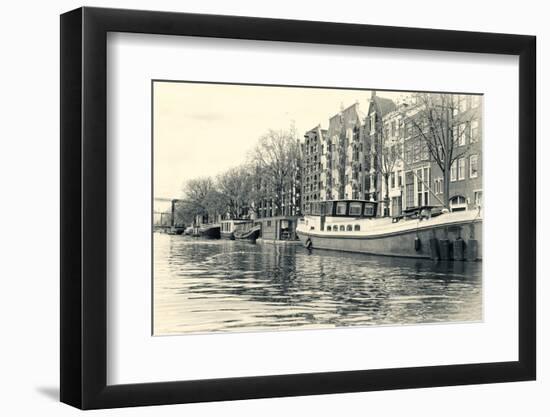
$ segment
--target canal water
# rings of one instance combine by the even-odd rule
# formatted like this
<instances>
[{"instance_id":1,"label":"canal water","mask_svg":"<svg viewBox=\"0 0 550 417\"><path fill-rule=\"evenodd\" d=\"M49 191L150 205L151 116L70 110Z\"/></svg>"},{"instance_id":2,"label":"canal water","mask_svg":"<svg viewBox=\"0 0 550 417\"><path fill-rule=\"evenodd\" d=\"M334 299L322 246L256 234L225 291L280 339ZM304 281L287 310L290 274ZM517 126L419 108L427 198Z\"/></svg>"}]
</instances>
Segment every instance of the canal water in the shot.
<instances>
[{"instance_id":1,"label":"canal water","mask_svg":"<svg viewBox=\"0 0 550 417\"><path fill-rule=\"evenodd\" d=\"M308 251L305 247L254 244L241 241L211 240L154 233L154 240L153 316L155 336L196 332L289 330L294 329L427 323L482 321L482 263L444 262L375 256L319 250Z\"/></svg>"}]
</instances>

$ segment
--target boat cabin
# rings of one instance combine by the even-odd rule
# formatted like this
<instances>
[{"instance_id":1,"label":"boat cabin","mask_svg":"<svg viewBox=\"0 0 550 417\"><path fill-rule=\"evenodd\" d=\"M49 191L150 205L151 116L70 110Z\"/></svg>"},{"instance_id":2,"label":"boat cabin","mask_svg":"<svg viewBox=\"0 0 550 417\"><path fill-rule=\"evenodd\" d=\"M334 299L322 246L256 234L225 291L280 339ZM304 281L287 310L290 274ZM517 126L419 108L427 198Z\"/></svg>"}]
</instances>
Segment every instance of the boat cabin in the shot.
<instances>
[{"instance_id":1,"label":"boat cabin","mask_svg":"<svg viewBox=\"0 0 550 417\"><path fill-rule=\"evenodd\" d=\"M345 199L347 200L335 200L315 202L310 203L308 212L304 213L307 215L319 216L338 217L368 218L372 218L376 216L378 202L373 201Z\"/></svg>"}]
</instances>

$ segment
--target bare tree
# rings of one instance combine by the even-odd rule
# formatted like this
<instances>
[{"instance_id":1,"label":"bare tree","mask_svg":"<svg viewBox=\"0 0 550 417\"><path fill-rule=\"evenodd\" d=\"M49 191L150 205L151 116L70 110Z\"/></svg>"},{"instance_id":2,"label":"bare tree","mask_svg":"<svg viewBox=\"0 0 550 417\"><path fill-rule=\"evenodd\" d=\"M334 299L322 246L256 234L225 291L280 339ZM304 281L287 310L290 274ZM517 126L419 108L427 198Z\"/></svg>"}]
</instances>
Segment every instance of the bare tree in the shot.
<instances>
[{"instance_id":1,"label":"bare tree","mask_svg":"<svg viewBox=\"0 0 550 417\"><path fill-rule=\"evenodd\" d=\"M378 132L376 148L376 152L374 153L376 172L381 176L384 181L385 190L384 197L384 217L389 211L389 180L391 175L396 167L397 163L401 160L402 150L402 146L399 140L393 140L388 133L388 129L384 125L383 119L377 122L376 131Z\"/></svg>"},{"instance_id":2,"label":"bare tree","mask_svg":"<svg viewBox=\"0 0 550 417\"><path fill-rule=\"evenodd\" d=\"M473 111L462 111L461 102L466 97L453 94L431 93L418 93L413 96L416 101L416 105L407 111L406 120L413 128L414 132L427 147L430 154L441 170L443 177L443 184L444 204L449 207L449 197L451 170L456 161L468 153L469 149L469 141L465 139L469 132L471 120L476 116Z\"/></svg>"},{"instance_id":3,"label":"bare tree","mask_svg":"<svg viewBox=\"0 0 550 417\"><path fill-rule=\"evenodd\" d=\"M275 210L275 215L282 214L283 205L285 197L285 191L288 192L295 187L295 176L298 170L300 151L299 142L292 127L288 130L270 130L259 139L257 145L251 153L251 161L253 165L257 167L257 172L261 177L261 181L259 181L259 196L272 200Z\"/></svg>"},{"instance_id":4,"label":"bare tree","mask_svg":"<svg viewBox=\"0 0 550 417\"><path fill-rule=\"evenodd\" d=\"M245 166L240 166L229 170L217 176L217 187L221 195L220 196L223 201L227 206L227 211L231 218L237 218L241 215L241 211L249 207L252 199L253 177L250 171L250 168Z\"/></svg>"},{"instance_id":5,"label":"bare tree","mask_svg":"<svg viewBox=\"0 0 550 417\"><path fill-rule=\"evenodd\" d=\"M175 218L174 223L177 224L183 224L188 225L194 222L195 218L197 214L196 210L196 206L185 200L178 200L178 201L174 208L174 214Z\"/></svg>"},{"instance_id":6,"label":"bare tree","mask_svg":"<svg viewBox=\"0 0 550 417\"><path fill-rule=\"evenodd\" d=\"M204 206L208 215L209 222L216 220L219 216L223 216L227 212L228 202L224 194L215 189L211 189L205 197L204 202Z\"/></svg>"},{"instance_id":7,"label":"bare tree","mask_svg":"<svg viewBox=\"0 0 550 417\"><path fill-rule=\"evenodd\" d=\"M209 177L202 177L189 180L184 184L183 192L185 197L186 205L185 204L186 210L193 212L196 215L208 215L208 208L206 202L207 197L214 189L214 181Z\"/></svg>"}]
</instances>

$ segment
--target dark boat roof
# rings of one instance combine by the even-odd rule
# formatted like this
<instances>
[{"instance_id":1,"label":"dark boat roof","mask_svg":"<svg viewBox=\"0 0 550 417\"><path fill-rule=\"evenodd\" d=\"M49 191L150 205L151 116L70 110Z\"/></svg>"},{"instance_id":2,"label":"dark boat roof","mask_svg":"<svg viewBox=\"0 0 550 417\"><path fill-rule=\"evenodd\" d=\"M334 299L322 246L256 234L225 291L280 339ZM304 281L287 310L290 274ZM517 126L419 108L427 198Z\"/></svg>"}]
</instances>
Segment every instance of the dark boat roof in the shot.
<instances>
[{"instance_id":1,"label":"dark boat roof","mask_svg":"<svg viewBox=\"0 0 550 417\"><path fill-rule=\"evenodd\" d=\"M328 202L351 202L370 203L375 203L379 201L375 201L360 199L335 199L337 200L333 200L319 201L319 203Z\"/></svg>"}]
</instances>

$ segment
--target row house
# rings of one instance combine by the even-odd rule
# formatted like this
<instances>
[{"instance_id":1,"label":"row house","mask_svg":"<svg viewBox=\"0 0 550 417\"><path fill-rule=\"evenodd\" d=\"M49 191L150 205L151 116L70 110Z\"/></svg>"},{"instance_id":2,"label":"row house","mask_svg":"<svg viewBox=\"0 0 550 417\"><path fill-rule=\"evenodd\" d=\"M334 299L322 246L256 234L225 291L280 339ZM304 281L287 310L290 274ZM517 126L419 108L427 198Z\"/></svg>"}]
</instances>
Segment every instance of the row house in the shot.
<instances>
[{"instance_id":1,"label":"row house","mask_svg":"<svg viewBox=\"0 0 550 417\"><path fill-rule=\"evenodd\" d=\"M385 183L382 183L382 194L390 198L387 215L395 216L401 214L402 210L407 208L430 205L442 206L447 204L444 200L444 177L440 166L430 153L428 144L417 129L420 121L414 122L423 108L411 99L383 117L382 136L387 139L385 146L398 146L402 154L400 159L394 166L389 178L387 194ZM455 142L452 155L459 156L451 166L449 188L449 206L452 211L471 209L482 206L481 162L482 158L481 135L481 97L472 95L454 95L453 99L457 103L452 105L449 124L452 129Z\"/></svg>"},{"instance_id":2,"label":"row house","mask_svg":"<svg viewBox=\"0 0 550 417\"><path fill-rule=\"evenodd\" d=\"M357 101L330 118L327 132L325 165L324 169L326 178L326 200L350 198L361 198L363 166L363 147L362 132L364 116Z\"/></svg>"},{"instance_id":3,"label":"row house","mask_svg":"<svg viewBox=\"0 0 550 417\"><path fill-rule=\"evenodd\" d=\"M380 153L383 146L389 146L389 143L395 141L399 136L396 128L399 122L397 116L395 103L391 100L377 96L376 91L372 91L364 127L364 171L362 189L363 189L362 198L371 201L379 201L384 197L382 194L384 167L381 163ZM382 212L385 208L383 204L378 204L378 215L389 214Z\"/></svg>"},{"instance_id":4,"label":"row house","mask_svg":"<svg viewBox=\"0 0 550 417\"><path fill-rule=\"evenodd\" d=\"M325 171L326 161L326 143L327 131L322 129L319 125L305 133L301 149L302 153L301 159L302 165L302 188L301 193L302 211L309 210L311 203L326 200L326 175Z\"/></svg>"},{"instance_id":5,"label":"row house","mask_svg":"<svg viewBox=\"0 0 550 417\"><path fill-rule=\"evenodd\" d=\"M451 166L450 175L449 201L451 210L473 209L482 206L483 198L482 163L482 125L481 121L482 109L482 97L477 95L458 95L457 103L453 110L454 125L456 142L455 155L459 156ZM443 175L441 169L434 163L433 172L434 191L436 195L443 196Z\"/></svg>"},{"instance_id":6,"label":"row house","mask_svg":"<svg viewBox=\"0 0 550 417\"><path fill-rule=\"evenodd\" d=\"M444 178L441 168L431 154L427 143L418 130L418 126L422 124L422 106L416 102L413 94L397 106L392 100L380 97L373 91L367 105L367 114L362 113L359 102L343 109L329 119L328 130L323 130L319 125L305 133L302 145L301 194L302 212L309 212L314 202L339 199L361 199L378 202L378 216L399 216L404 209L422 206L446 206L444 199ZM452 113L449 118L455 140L454 155L459 156L451 167L449 177L449 202L451 210L473 209L482 205L482 194L481 97L473 95L453 95Z\"/></svg>"}]
</instances>

